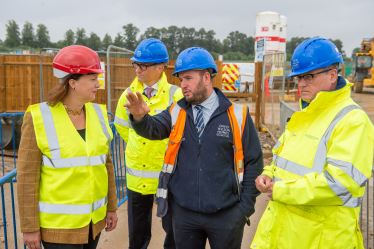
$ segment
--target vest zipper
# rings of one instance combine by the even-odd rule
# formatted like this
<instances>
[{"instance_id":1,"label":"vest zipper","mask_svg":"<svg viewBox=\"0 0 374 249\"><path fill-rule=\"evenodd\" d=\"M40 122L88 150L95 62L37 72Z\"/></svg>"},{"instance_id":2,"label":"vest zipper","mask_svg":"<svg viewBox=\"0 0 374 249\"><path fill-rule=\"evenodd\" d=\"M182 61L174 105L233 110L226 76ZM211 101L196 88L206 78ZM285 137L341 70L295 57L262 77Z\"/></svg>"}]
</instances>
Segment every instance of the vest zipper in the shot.
<instances>
[{"instance_id":1,"label":"vest zipper","mask_svg":"<svg viewBox=\"0 0 374 249\"><path fill-rule=\"evenodd\" d=\"M201 141L199 138L198 152L197 154L199 158L198 159L198 182L199 198L199 211L201 211L201 198L200 183L200 165L201 167L200 158L200 154L199 156L200 152L201 145Z\"/></svg>"},{"instance_id":2,"label":"vest zipper","mask_svg":"<svg viewBox=\"0 0 374 249\"><path fill-rule=\"evenodd\" d=\"M235 177L237 185L238 190L239 200L240 202L240 190L238 177L239 175L237 171L236 155L237 149L235 145L233 145L234 151L234 167Z\"/></svg>"}]
</instances>

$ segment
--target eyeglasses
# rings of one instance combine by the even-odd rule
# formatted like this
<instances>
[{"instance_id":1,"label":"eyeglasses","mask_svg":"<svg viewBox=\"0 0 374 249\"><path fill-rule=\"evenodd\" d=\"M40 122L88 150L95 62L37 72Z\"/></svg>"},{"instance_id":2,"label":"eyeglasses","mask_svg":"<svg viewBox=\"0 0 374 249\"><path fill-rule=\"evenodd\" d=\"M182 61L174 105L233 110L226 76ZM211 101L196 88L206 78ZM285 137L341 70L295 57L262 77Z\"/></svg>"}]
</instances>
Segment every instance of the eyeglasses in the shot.
<instances>
[{"instance_id":1,"label":"eyeglasses","mask_svg":"<svg viewBox=\"0 0 374 249\"><path fill-rule=\"evenodd\" d=\"M297 84L298 84L302 77L304 79L307 84L309 84L313 83L314 79L314 77L315 75L330 71L330 70L334 70L330 68L314 74L306 74L301 76L297 75L290 78Z\"/></svg>"},{"instance_id":2,"label":"eyeglasses","mask_svg":"<svg viewBox=\"0 0 374 249\"><path fill-rule=\"evenodd\" d=\"M138 69L138 66L142 71L146 71L148 67L153 66L160 64L161 63L146 64L148 65L144 64L139 64L135 62L132 63L132 64L135 69Z\"/></svg>"}]
</instances>

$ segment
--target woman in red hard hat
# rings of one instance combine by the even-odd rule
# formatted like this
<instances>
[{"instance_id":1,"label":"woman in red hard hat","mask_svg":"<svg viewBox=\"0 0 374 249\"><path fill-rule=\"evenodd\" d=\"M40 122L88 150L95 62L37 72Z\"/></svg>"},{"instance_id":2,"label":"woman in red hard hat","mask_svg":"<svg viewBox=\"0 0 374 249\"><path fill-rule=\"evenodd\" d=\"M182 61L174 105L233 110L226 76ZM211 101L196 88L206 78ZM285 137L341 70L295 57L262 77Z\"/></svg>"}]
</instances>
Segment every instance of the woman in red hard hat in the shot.
<instances>
[{"instance_id":1,"label":"woman in red hard hat","mask_svg":"<svg viewBox=\"0 0 374 249\"><path fill-rule=\"evenodd\" d=\"M41 241L45 249L54 248L67 249L72 248L81 249L86 248L92 249L96 248L102 230L111 231L116 227L117 221L116 211L117 207L115 182L113 165L109 153L109 144L113 136L109 124L105 105L91 103L95 98L97 90L100 86L98 79L98 75L105 72L100 66L98 54L89 48L82 46L69 46L60 50L53 62L53 68L54 76L59 78L60 84L50 91L47 102L29 106L25 114L19 153L18 176L18 200L21 231L24 235L24 243L30 248L41 248Z\"/></svg>"}]
</instances>

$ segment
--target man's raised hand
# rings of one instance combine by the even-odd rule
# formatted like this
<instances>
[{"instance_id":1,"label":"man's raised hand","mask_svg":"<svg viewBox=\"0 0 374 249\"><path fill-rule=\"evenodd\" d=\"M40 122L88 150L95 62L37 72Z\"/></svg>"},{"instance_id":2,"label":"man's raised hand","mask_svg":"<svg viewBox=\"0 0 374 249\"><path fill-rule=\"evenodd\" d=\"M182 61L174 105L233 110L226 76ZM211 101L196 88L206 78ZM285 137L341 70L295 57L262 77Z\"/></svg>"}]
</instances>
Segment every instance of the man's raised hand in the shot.
<instances>
[{"instance_id":1,"label":"man's raised hand","mask_svg":"<svg viewBox=\"0 0 374 249\"><path fill-rule=\"evenodd\" d=\"M143 98L140 92L136 92L136 96L133 92L128 92L126 96L128 100L128 102L124 104L124 108L125 106L133 116L133 121L137 122L142 120L143 118L150 110Z\"/></svg>"}]
</instances>

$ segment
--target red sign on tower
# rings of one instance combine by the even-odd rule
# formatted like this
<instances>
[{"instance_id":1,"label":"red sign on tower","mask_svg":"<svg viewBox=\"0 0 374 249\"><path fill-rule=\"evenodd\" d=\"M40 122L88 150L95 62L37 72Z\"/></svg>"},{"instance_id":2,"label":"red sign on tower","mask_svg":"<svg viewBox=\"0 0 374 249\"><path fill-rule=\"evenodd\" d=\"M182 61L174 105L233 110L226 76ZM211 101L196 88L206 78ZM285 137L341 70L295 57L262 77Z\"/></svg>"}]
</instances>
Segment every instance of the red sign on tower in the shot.
<instances>
[{"instance_id":1,"label":"red sign on tower","mask_svg":"<svg viewBox=\"0 0 374 249\"><path fill-rule=\"evenodd\" d=\"M269 27L261 27L261 31L269 31Z\"/></svg>"}]
</instances>

